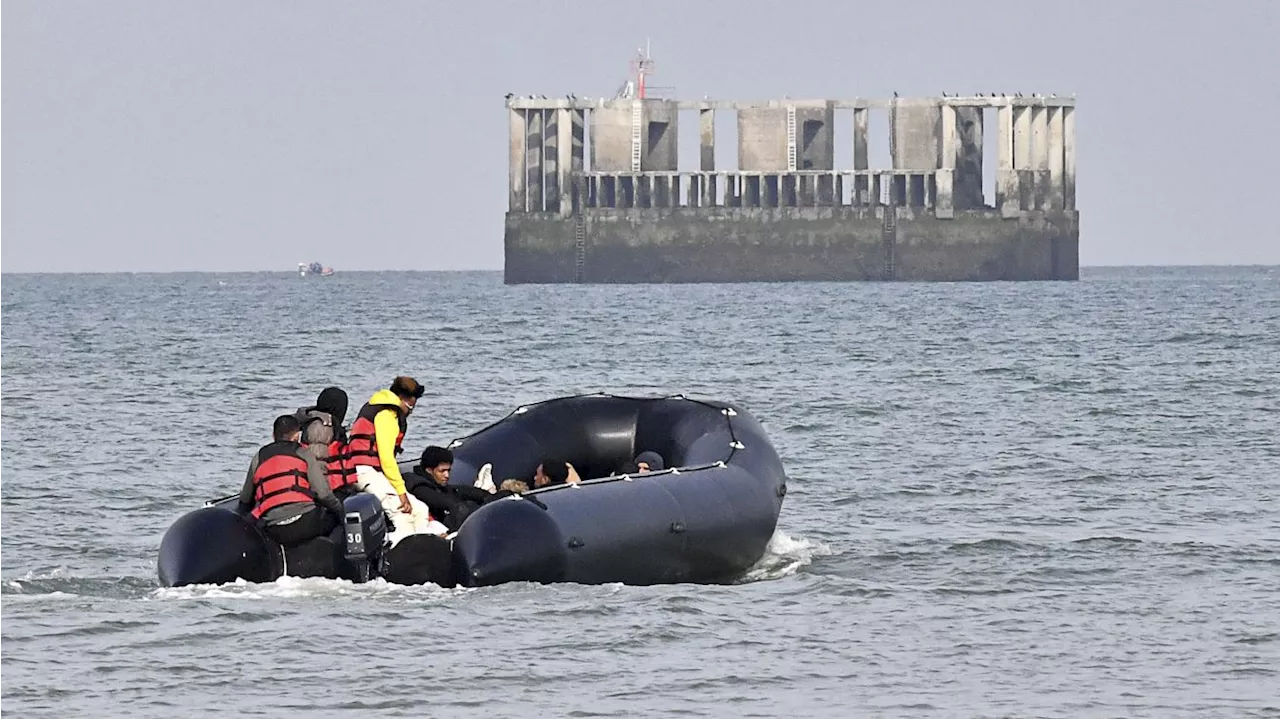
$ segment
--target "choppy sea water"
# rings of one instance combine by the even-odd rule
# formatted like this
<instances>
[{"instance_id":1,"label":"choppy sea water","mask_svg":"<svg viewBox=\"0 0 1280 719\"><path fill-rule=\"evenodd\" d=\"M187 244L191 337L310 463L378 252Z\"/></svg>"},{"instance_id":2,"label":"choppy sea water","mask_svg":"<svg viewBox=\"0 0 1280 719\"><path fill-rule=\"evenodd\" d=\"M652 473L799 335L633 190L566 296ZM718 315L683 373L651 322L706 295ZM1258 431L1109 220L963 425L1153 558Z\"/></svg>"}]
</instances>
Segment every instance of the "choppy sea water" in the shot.
<instances>
[{"instance_id":1,"label":"choppy sea water","mask_svg":"<svg viewBox=\"0 0 1280 719\"><path fill-rule=\"evenodd\" d=\"M2 336L2 709L23 717L322 716L866 716L1187 717L1280 716L1280 268L1088 269L1079 283L919 284L806 284L504 287L497 273L342 274L305 280L286 274L4 276ZM768 429L791 477L777 535L761 564L733 586L510 585L474 590L286 579L271 584L162 589L156 581L155 553L166 526L202 500L235 491L273 416L306 403L331 382L347 388L354 407L402 371L431 388L410 423L408 451L465 434L526 402L598 390L637 395L680 393L739 402Z\"/></svg>"}]
</instances>

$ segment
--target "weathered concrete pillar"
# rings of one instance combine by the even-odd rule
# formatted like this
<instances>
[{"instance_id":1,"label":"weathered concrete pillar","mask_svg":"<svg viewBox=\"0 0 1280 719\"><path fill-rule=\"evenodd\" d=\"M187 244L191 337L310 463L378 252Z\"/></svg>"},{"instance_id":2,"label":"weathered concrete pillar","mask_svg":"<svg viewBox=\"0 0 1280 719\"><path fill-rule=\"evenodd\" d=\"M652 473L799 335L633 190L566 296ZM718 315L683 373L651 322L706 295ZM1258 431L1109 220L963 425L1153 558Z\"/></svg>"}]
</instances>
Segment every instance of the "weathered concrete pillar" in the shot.
<instances>
[{"instance_id":1,"label":"weathered concrete pillar","mask_svg":"<svg viewBox=\"0 0 1280 719\"><path fill-rule=\"evenodd\" d=\"M869 118L867 108L855 108L854 113L853 156L853 170L858 171L865 171L869 169L868 146ZM851 201L854 206L863 206L870 203L870 180L869 176L855 174L851 194Z\"/></svg>"},{"instance_id":2,"label":"weathered concrete pillar","mask_svg":"<svg viewBox=\"0 0 1280 719\"><path fill-rule=\"evenodd\" d=\"M661 100L645 100L642 104L641 147L642 154L641 171L674 172L678 167L678 106L675 101Z\"/></svg>"},{"instance_id":3,"label":"weathered concrete pillar","mask_svg":"<svg viewBox=\"0 0 1280 719\"><path fill-rule=\"evenodd\" d=\"M1033 209L1045 209L1047 200L1049 160L1048 141L1048 108L1040 106L1032 108L1032 134L1031 159L1034 181L1034 202Z\"/></svg>"},{"instance_id":4,"label":"weathered concrete pillar","mask_svg":"<svg viewBox=\"0 0 1280 719\"><path fill-rule=\"evenodd\" d=\"M556 108L542 109L543 117L543 192L545 200L544 210L550 212L559 212L561 191L559 165L560 156L559 149L559 112Z\"/></svg>"},{"instance_id":5,"label":"weathered concrete pillar","mask_svg":"<svg viewBox=\"0 0 1280 719\"><path fill-rule=\"evenodd\" d=\"M752 175L744 178L745 181L743 206L754 208L762 206L762 194L761 190L762 180L761 176L757 175Z\"/></svg>"},{"instance_id":6,"label":"weathered concrete pillar","mask_svg":"<svg viewBox=\"0 0 1280 719\"><path fill-rule=\"evenodd\" d=\"M935 182L934 213L937 218L944 219L949 219L954 217L953 191L955 170L948 168L938 169L934 174Z\"/></svg>"},{"instance_id":7,"label":"weathered concrete pillar","mask_svg":"<svg viewBox=\"0 0 1280 719\"><path fill-rule=\"evenodd\" d=\"M715 111L711 109L702 109L699 114L700 124L700 170L704 172L710 172L715 170Z\"/></svg>"},{"instance_id":8,"label":"weathered concrete pillar","mask_svg":"<svg viewBox=\"0 0 1280 719\"><path fill-rule=\"evenodd\" d=\"M1076 148L1074 107L1064 107L1063 112L1063 205L1065 210L1076 210Z\"/></svg>"},{"instance_id":9,"label":"weathered concrete pillar","mask_svg":"<svg viewBox=\"0 0 1280 719\"><path fill-rule=\"evenodd\" d=\"M1033 107L1029 110L1031 114L1031 131L1029 169L1038 170L1047 169L1047 155L1045 142L1047 133L1047 120L1046 107Z\"/></svg>"},{"instance_id":10,"label":"weathered concrete pillar","mask_svg":"<svg viewBox=\"0 0 1280 719\"><path fill-rule=\"evenodd\" d=\"M1026 106L1013 107L1014 138L1013 147L1013 170L1031 169L1031 108Z\"/></svg>"},{"instance_id":11,"label":"weathered concrete pillar","mask_svg":"<svg viewBox=\"0 0 1280 719\"><path fill-rule=\"evenodd\" d=\"M585 110L576 109L570 111L572 127L572 150L570 162L570 173L582 173L585 168L585 127L586 123Z\"/></svg>"},{"instance_id":12,"label":"weathered concrete pillar","mask_svg":"<svg viewBox=\"0 0 1280 719\"><path fill-rule=\"evenodd\" d=\"M702 109L699 114L700 130L700 171L704 173L712 173L715 169L715 111L711 109ZM715 182L714 175L704 174L696 177L699 192L698 207L709 207L713 205ZM691 188L690 200L692 204L693 197Z\"/></svg>"},{"instance_id":13,"label":"weathered concrete pillar","mask_svg":"<svg viewBox=\"0 0 1280 719\"><path fill-rule=\"evenodd\" d=\"M941 123L940 103L933 100L910 100L896 97L891 103L890 112L891 154L894 169L932 172L940 167L939 131Z\"/></svg>"},{"instance_id":14,"label":"weathered concrete pillar","mask_svg":"<svg viewBox=\"0 0 1280 719\"><path fill-rule=\"evenodd\" d=\"M509 163L509 212L523 212L527 211L525 190L526 170L525 164L526 158L526 111L522 109L509 109L509 118L510 150Z\"/></svg>"},{"instance_id":15,"label":"weathered concrete pillar","mask_svg":"<svg viewBox=\"0 0 1280 719\"><path fill-rule=\"evenodd\" d=\"M996 205L1004 218L1017 217L1020 211L1019 200L1018 175L1014 167L1014 106L1007 104L998 108L997 114L998 126L998 140L996 186Z\"/></svg>"},{"instance_id":16,"label":"weathered concrete pillar","mask_svg":"<svg viewBox=\"0 0 1280 719\"><path fill-rule=\"evenodd\" d=\"M955 208L967 210L983 208L987 200L984 187L984 108L972 106L955 107L957 140L955 167L956 171L953 181L953 198Z\"/></svg>"},{"instance_id":17,"label":"weathered concrete pillar","mask_svg":"<svg viewBox=\"0 0 1280 719\"><path fill-rule=\"evenodd\" d=\"M1048 190L1048 208L1054 210L1063 210L1064 191L1063 186L1064 146L1063 137L1063 107L1052 107L1048 109L1048 122L1047 141L1049 181Z\"/></svg>"},{"instance_id":18,"label":"weathered concrete pillar","mask_svg":"<svg viewBox=\"0 0 1280 719\"><path fill-rule=\"evenodd\" d=\"M1000 171L1013 169L1013 107L1007 103L997 109L997 167Z\"/></svg>"},{"instance_id":19,"label":"weathered concrete pillar","mask_svg":"<svg viewBox=\"0 0 1280 719\"><path fill-rule=\"evenodd\" d=\"M1009 202L1019 211L1032 209L1032 183L1033 179L1031 170L1032 124L1032 108L1028 106L1013 106L1013 165L1014 181L1008 186L1013 192Z\"/></svg>"},{"instance_id":20,"label":"weathered concrete pillar","mask_svg":"<svg viewBox=\"0 0 1280 719\"><path fill-rule=\"evenodd\" d=\"M941 146L940 169L955 169L956 165L958 138L956 124L956 111L953 106L944 104L940 107L941 117Z\"/></svg>"},{"instance_id":21,"label":"weathered concrete pillar","mask_svg":"<svg viewBox=\"0 0 1280 719\"><path fill-rule=\"evenodd\" d=\"M572 162L573 150L573 119L571 115L572 110L566 109L555 109L557 136L556 142L557 158L556 165L558 196L558 205L557 209L562 216L570 216L573 212Z\"/></svg>"},{"instance_id":22,"label":"weathered concrete pillar","mask_svg":"<svg viewBox=\"0 0 1280 719\"><path fill-rule=\"evenodd\" d=\"M1002 215L1008 216L1008 209L1009 199L1017 194L1011 183L1016 182L1016 176L1013 172L1013 107L1007 104L999 107L997 111L997 159L996 182L996 207L1001 211Z\"/></svg>"},{"instance_id":23,"label":"weathered concrete pillar","mask_svg":"<svg viewBox=\"0 0 1280 719\"><path fill-rule=\"evenodd\" d=\"M527 111L526 154L526 207L528 212L540 212L544 210L543 177L543 111L539 109L532 109Z\"/></svg>"}]
</instances>

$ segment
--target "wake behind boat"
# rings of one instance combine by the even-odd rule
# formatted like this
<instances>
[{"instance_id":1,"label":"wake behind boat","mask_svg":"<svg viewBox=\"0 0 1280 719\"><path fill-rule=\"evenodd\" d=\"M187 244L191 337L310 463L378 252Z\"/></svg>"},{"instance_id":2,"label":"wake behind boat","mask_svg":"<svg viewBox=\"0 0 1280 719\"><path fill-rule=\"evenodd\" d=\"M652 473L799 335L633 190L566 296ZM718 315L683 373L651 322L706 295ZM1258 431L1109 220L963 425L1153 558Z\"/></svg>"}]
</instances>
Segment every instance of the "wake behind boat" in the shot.
<instances>
[{"instance_id":1,"label":"wake behind boat","mask_svg":"<svg viewBox=\"0 0 1280 719\"><path fill-rule=\"evenodd\" d=\"M329 535L286 549L267 538L230 496L180 517L162 539L158 565L161 584L168 586L246 581L271 581L283 575L346 578L359 583L379 576L393 583L480 586L514 581L646 584L729 581L741 575L763 556L777 523L787 485L784 467L759 423L739 406L684 397L636 398L600 394L560 398L518 408L502 420L450 444L454 457L449 485L472 485L484 465L491 465L494 477L529 478L545 456L567 457L584 481L541 488L489 502L470 514L450 538L413 534L388 548L386 518L376 498L362 494L345 499L346 523ZM664 456L672 468L640 474L617 472L644 450ZM413 481L411 462L400 465L408 481Z\"/></svg>"}]
</instances>

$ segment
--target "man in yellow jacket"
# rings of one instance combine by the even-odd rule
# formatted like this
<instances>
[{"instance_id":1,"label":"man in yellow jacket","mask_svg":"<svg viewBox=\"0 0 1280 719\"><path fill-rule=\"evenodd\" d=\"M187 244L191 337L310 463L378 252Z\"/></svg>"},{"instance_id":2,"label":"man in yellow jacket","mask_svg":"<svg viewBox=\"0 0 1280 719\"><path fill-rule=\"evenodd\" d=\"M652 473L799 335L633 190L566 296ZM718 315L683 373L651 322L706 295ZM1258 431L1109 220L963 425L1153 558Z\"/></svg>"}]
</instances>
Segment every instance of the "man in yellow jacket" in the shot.
<instances>
[{"instance_id":1,"label":"man in yellow jacket","mask_svg":"<svg viewBox=\"0 0 1280 719\"><path fill-rule=\"evenodd\" d=\"M426 533L442 535L448 532L444 525L431 519L427 506L406 491L396 458L401 451L409 416L425 389L412 377L400 376L394 379L389 389L376 391L358 413L348 434L348 454L356 472L356 483L359 488L378 497L393 522L394 530L391 536L393 544L409 534Z\"/></svg>"}]
</instances>

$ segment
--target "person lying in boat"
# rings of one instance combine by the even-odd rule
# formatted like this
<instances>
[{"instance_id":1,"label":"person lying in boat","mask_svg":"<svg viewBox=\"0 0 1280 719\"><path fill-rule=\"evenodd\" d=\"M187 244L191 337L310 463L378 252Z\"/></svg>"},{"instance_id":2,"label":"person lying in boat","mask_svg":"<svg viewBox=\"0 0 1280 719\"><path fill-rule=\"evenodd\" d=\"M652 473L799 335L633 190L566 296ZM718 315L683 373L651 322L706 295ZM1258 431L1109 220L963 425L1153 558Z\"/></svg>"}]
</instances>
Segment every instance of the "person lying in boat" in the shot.
<instances>
[{"instance_id":1,"label":"person lying in boat","mask_svg":"<svg viewBox=\"0 0 1280 719\"><path fill-rule=\"evenodd\" d=\"M428 446L422 453L420 461L406 481L409 492L428 507L433 518L437 519L451 531L456 531L469 514L484 504L511 495L509 491L499 492L492 482L490 463L483 466L474 486L450 485L449 480L454 457L449 449L437 446Z\"/></svg>"},{"instance_id":2,"label":"person lying in boat","mask_svg":"<svg viewBox=\"0 0 1280 719\"><path fill-rule=\"evenodd\" d=\"M349 458L347 431L343 424L348 407L348 395L341 388L329 387L320 392L314 405L297 409L295 416L302 427L302 444L324 465L331 490L341 501L361 491L356 485L356 471Z\"/></svg>"},{"instance_id":3,"label":"person lying in boat","mask_svg":"<svg viewBox=\"0 0 1280 719\"><path fill-rule=\"evenodd\" d=\"M301 447L301 426L293 415L282 415L273 422L273 442L259 449L252 458L239 499L239 506L251 515L269 537L284 546L291 546L327 534L340 524L344 515L343 505L332 493L323 467L312 453Z\"/></svg>"}]
</instances>

